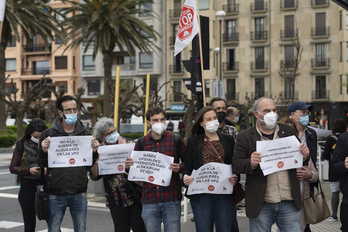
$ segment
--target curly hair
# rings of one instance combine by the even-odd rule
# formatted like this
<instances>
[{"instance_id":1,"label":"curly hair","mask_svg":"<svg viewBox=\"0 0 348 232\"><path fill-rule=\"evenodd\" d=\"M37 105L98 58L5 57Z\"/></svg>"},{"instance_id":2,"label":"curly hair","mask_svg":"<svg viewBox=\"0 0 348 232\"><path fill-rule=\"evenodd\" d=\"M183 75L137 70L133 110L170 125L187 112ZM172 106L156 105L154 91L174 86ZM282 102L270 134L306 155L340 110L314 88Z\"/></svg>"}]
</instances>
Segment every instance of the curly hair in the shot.
<instances>
[{"instance_id":1,"label":"curly hair","mask_svg":"<svg viewBox=\"0 0 348 232\"><path fill-rule=\"evenodd\" d=\"M110 127L115 127L114 121L110 118L105 117L101 117L96 123L94 127L94 136L98 139L102 139L104 132Z\"/></svg>"}]
</instances>

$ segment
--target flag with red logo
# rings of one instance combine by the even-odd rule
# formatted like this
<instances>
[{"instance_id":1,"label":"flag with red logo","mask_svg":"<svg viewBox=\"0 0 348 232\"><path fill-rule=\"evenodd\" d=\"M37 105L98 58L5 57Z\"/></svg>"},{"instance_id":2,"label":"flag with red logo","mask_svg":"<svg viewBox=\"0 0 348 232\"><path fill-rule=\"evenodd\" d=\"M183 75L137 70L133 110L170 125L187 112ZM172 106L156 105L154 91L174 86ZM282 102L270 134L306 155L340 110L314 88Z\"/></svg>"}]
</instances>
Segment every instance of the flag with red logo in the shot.
<instances>
[{"instance_id":1,"label":"flag with red logo","mask_svg":"<svg viewBox=\"0 0 348 232\"><path fill-rule=\"evenodd\" d=\"M198 21L196 0L186 0L182 9L180 17L177 35L175 43L175 49L174 56L175 56L179 53L188 45L189 45L192 40L199 31Z\"/></svg>"}]
</instances>

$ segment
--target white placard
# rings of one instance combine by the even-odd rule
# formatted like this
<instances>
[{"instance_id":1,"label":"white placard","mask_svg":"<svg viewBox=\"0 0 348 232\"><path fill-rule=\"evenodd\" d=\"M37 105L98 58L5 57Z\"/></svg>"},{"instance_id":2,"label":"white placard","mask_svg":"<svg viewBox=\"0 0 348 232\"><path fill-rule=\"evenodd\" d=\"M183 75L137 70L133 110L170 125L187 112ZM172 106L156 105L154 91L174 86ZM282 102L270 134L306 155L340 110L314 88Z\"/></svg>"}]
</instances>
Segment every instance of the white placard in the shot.
<instances>
[{"instance_id":1,"label":"white placard","mask_svg":"<svg viewBox=\"0 0 348 232\"><path fill-rule=\"evenodd\" d=\"M202 166L197 170L193 170L191 175L194 179L192 183L188 187L187 194L190 195L205 193L216 194L232 194L233 190L233 186L228 180L229 177L232 177L232 169L231 165L224 164L213 162L206 164Z\"/></svg>"},{"instance_id":2,"label":"white placard","mask_svg":"<svg viewBox=\"0 0 348 232\"><path fill-rule=\"evenodd\" d=\"M93 161L93 150L91 145L93 136L63 136L61 137L50 137L50 145L48 149L48 168L67 167L90 166L92 166Z\"/></svg>"},{"instance_id":3,"label":"white placard","mask_svg":"<svg viewBox=\"0 0 348 232\"><path fill-rule=\"evenodd\" d=\"M125 173L125 162L126 158L131 156L132 151L134 150L135 144L136 143L126 143L128 144L123 144L111 145L101 146L98 148L99 158L98 165L99 175L105 175L112 174Z\"/></svg>"},{"instance_id":4,"label":"white placard","mask_svg":"<svg viewBox=\"0 0 348 232\"><path fill-rule=\"evenodd\" d=\"M133 181L142 181L162 186L169 186L171 180L172 174L172 170L169 169L170 165L174 161L174 157L168 156L160 153L147 151L133 151L131 156L134 162L134 165L130 167L128 178L128 180Z\"/></svg>"},{"instance_id":5,"label":"white placard","mask_svg":"<svg viewBox=\"0 0 348 232\"><path fill-rule=\"evenodd\" d=\"M284 170L292 169L302 167L303 163L303 156L300 152L300 143L295 136L290 136L288 137L266 141L257 141L256 146L257 151L261 153L261 159L260 166L265 176L272 173Z\"/></svg>"}]
</instances>

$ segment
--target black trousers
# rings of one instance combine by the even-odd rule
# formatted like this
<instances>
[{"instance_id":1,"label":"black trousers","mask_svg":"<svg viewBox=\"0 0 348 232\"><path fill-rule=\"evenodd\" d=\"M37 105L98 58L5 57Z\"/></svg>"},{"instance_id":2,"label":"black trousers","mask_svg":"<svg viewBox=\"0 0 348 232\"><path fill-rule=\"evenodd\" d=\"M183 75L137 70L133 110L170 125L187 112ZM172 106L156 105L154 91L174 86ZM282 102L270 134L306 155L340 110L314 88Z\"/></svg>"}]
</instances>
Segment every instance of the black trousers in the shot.
<instances>
[{"instance_id":1,"label":"black trousers","mask_svg":"<svg viewBox=\"0 0 348 232\"><path fill-rule=\"evenodd\" d=\"M346 204L342 201L341 203L340 220L342 224L341 231L344 232L348 232L348 205Z\"/></svg>"},{"instance_id":2,"label":"black trousers","mask_svg":"<svg viewBox=\"0 0 348 232\"><path fill-rule=\"evenodd\" d=\"M134 203L132 206L124 208L120 207L114 208L110 208L111 215L113 220L115 232L129 232L131 228L134 232L146 232L145 226L142 217L141 218L142 207L141 203Z\"/></svg>"},{"instance_id":3,"label":"black trousers","mask_svg":"<svg viewBox=\"0 0 348 232\"><path fill-rule=\"evenodd\" d=\"M21 179L20 190L18 195L18 199L22 210L22 212L24 223L24 231L27 232L35 232L36 223L35 204L35 197L36 187L39 183L39 180L35 180L23 178Z\"/></svg>"}]
</instances>

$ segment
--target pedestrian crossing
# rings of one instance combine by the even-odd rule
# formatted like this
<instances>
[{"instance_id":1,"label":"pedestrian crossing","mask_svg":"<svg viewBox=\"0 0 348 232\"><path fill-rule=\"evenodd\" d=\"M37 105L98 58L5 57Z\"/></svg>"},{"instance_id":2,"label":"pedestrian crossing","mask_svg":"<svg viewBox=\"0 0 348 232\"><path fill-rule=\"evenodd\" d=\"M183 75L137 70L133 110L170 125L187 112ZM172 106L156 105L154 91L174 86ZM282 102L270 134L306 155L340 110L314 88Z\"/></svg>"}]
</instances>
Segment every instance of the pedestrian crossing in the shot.
<instances>
[{"instance_id":1,"label":"pedestrian crossing","mask_svg":"<svg viewBox=\"0 0 348 232\"><path fill-rule=\"evenodd\" d=\"M8 229L6 230L17 228L19 229L19 227L23 227L24 225L24 223L8 221L0 221L0 229ZM73 229L65 228L61 228L61 232L71 232L75 231ZM47 232L48 230L46 229L44 230L40 230L36 232Z\"/></svg>"}]
</instances>

